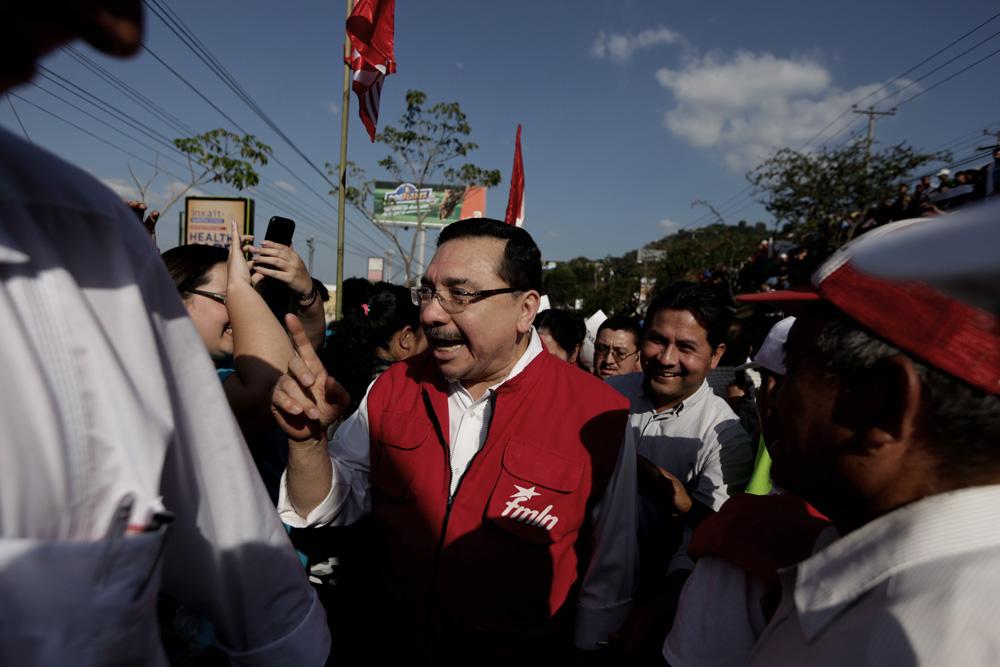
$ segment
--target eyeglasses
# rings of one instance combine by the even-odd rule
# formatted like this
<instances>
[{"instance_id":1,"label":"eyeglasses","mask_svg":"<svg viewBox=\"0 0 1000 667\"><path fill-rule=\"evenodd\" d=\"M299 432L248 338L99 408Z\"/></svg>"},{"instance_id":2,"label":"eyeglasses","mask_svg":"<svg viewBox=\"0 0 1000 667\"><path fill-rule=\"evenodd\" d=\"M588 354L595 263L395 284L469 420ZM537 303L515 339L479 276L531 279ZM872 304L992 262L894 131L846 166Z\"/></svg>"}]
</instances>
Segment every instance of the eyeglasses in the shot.
<instances>
[{"instance_id":1,"label":"eyeglasses","mask_svg":"<svg viewBox=\"0 0 1000 667\"><path fill-rule=\"evenodd\" d=\"M594 344L594 351L595 357L599 356L604 357L610 356L616 363L622 363L630 357L639 353L638 349L630 352L621 348L612 348L603 344Z\"/></svg>"},{"instance_id":2,"label":"eyeglasses","mask_svg":"<svg viewBox=\"0 0 1000 667\"><path fill-rule=\"evenodd\" d=\"M461 312L471 304L475 302L495 295L519 292L520 289L511 287L487 290L478 290L472 291L456 288L439 291L428 287L410 287L412 303L422 308L430 304L432 298L436 297L442 308L449 314L455 314Z\"/></svg>"},{"instance_id":3,"label":"eyeglasses","mask_svg":"<svg viewBox=\"0 0 1000 667\"><path fill-rule=\"evenodd\" d=\"M200 295L211 299L223 305L226 305L226 295L224 294L197 289L189 289L184 292Z\"/></svg>"}]
</instances>

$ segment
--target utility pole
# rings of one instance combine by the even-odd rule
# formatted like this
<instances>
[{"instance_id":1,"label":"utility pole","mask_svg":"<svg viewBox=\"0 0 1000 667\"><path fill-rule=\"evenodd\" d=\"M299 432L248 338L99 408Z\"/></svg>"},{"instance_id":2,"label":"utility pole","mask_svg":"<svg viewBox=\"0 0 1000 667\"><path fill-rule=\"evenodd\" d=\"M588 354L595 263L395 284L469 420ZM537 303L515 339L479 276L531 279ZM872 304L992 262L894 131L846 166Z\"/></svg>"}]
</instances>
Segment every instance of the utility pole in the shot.
<instances>
[{"instance_id":1,"label":"utility pole","mask_svg":"<svg viewBox=\"0 0 1000 667\"><path fill-rule=\"evenodd\" d=\"M308 254L307 269L311 277L313 273L313 261L315 249L315 240L312 236L306 239L306 245L308 250Z\"/></svg>"},{"instance_id":2,"label":"utility pole","mask_svg":"<svg viewBox=\"0 0 1000 667\"><path fill-rule=\"evenodd\" d=\"M870 158L874 137L874 130L876 117L881 116L894 116L896 113L896 108L893 108L888 111L877 111L871 106L866 110L857 110L856 105L853 109L853 113L868 116L867 136L866 143L867 157Z\"/></svg>"},{"instance_id":3,"label":"utility pole","mask_svg":"<svg viewBox=\"0 0 1000 667\"><path fill-rule=\"evenodd\" d=\"M341 136L338 181L337 256L336 279L335 320L339 320L343 315L343 286L345 239L346 173L348 124L348 113L349 109L352 73L351 68L348 64L351 53L350 41L346 37L345 32L344 45L344 69L341 112ZM353 9L353 0L346 0L346 17L349 18Z\"/></svg>"},{"instance_id":4,"label":"utility pole","mask_svg":"<svg viewBox=\"0 0 1000 667\"><path fill-rule=\"evenodd\" d=\"M392 272L392 260L394 253L391 249L387 249L384 253L384 262L385 260L383 279L387 282L391 282Z\"/></svg>"}]
</instances>

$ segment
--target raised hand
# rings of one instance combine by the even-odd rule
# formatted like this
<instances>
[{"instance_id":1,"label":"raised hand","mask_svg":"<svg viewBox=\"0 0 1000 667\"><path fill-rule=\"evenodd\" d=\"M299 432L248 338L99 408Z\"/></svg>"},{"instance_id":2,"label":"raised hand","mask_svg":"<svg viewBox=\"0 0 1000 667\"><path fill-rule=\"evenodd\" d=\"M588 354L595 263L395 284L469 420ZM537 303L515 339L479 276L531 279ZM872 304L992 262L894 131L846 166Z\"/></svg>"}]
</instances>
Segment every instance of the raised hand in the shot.
<instances>
[{"instance_id":1,"label":"raised hand","mask_svg":"<svg viewBox=\"0 0 1000 667\"><path fill-rule=\"evenodd\" d=\"M311 295L313 288L313 281L303 260L291 247L264 240L261 247L256 250L256 257L251 263L255 274L253 278L255 284L264 277L270 277L288 285L289 289L299 298Z\"/></svg>"},{"instance_id":2,"label":"raised hand","mask_svg":"<svg viewBox=\"0 0 1000 667\"><path fill-rule=\"evenodd\" d=\"M250 266L245 258L244 253L253 251L253 236L241 234L238 223L234 221L231 226L231 237L227 267L229 284L244 283L252 285Z\"/></svg>"},{"instance_id":3,"label":"raised hand","mask_svg":"<svg viewBox=\"0 0 1000 667\"><path fill-rule=\"evenodd\" d=\"M327 374L304 330L300 321L295 315L290 314L284 319L296 353L288 363L288 373L279 378L272 393L271 410L278 424L292 440L302 441L313 440L324 440L329 426L342 416L350 401L350 397L344 388Z\"/></svg>"},{"instance_id":4,"label":"raised hand","mask_svg":"<svg viewBox=\"0 0 1000 667\"><path fill-rule=\"evenodd\" d=\"M144 203L136 200L130 200L126 203L132 210L143 224L150 236L155 239L155 226L160 215L159 211L151 211L148 216L145 215L147 207Z\"/></svg>"}]
</instances>

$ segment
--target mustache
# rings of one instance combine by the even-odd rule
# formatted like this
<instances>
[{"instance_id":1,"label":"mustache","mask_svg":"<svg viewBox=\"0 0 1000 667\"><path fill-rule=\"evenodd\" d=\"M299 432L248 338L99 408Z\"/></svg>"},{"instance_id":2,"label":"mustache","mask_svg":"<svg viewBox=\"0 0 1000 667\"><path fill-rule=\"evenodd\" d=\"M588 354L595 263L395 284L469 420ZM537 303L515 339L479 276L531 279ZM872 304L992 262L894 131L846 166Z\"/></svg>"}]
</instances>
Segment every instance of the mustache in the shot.
<instances>
[{"instance_id":1,"label":"mustache","mask_svg":"<svg viewBox=\"0 0 1000 667\"><path fill-rule=\"evenodd\" d=\"M433 327L435 328L425 329L425 333L427 337L439 340L452 341L463 341L466 339L460 333L456 332L450 331L443 327Z\"/></svg>"}]
</instances>

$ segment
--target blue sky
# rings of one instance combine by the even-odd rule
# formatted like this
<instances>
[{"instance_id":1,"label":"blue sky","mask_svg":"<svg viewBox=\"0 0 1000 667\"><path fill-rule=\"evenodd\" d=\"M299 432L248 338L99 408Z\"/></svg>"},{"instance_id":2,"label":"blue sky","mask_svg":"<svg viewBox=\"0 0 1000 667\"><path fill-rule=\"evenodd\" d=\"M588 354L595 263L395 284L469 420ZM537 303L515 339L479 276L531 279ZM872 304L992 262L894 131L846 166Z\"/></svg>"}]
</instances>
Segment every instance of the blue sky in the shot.
<instances>
[{"instance_id":1,"label":"blue sky","mask_svg":"<svg viewBox=\"0 0 1000 667\"><path fill-rule=\"evenodd\" d=\"M800 147L857 100L889 84L863 104L877 101L983 39L982 46L878 106L887 109L1000 47L999 18L897 83L892 79L997 12L995 2L972 0L960 7L934 2L754 2L687 3L671 0L451 2L399 0L396 15L397 74L386 79L380 124L391 123L402 113L406 89L423 89L432 101L459 101L481 148L470 156L479 166L501 169L505 182L488 194L488 214L503 218L516 124L523 123L527 224L548 260L621 254L675 230L709 222L706 209L691 204L704 199L721 208L727 222L769 220L762 208L744 195L746 170L778 146ZM344 6L340 2L228 0L210 3L174 0L169 5L314 163L335 162L339 150ZM982 128L1000 129L1000 89L996 84L1000 55L899 107L897 116L878 121L875 138L884 144L905 140L925 150L955 144L957 158L969 156ZM276 156L321 195L328 186L208 70L155 16L147 15L147 45L243 126L274 147ZM124 195L130 189L129 162L144 181L153 169L16 99L14 104L32 140L96 175ZM304 237L317 238L315 273L327 283L335 279L335 200L315 196L298 180L274 162L261 171L272 199L291 197L301 209L297 215L258 199L256 222L261 230L271 215L286 214L300 222L296 247L305 255ZM197 131L231 125L146 53L127 61L110 60L79 44L82 51ZM179 135L154 115L123 98L63 52L43 61L48 68L171 137ZM16 92L151 162L153 153L30 85ZM347 275L364 275L364 256L385 250L386 244L355 212L348 228ZM356 115L356 99L351 95L349 158L381 177L375 165L386 149L370 144ZM864 118L848 113L815 143L820 143L854 117L855 123L833 138L835 143L864 128ZM171 247L176 239L177 206L161 221L160 247ZM174 178L162 172L152 186L154 204L165 195ZM13 132L21 131L6 99L0 107L0 123ZM43 80L39 83L103 118L101 114ZM161 166L180 175L181 168L162 159ZM205 193L230 195L234 192L204 187Z\"/></svg>"}]
</instances>

